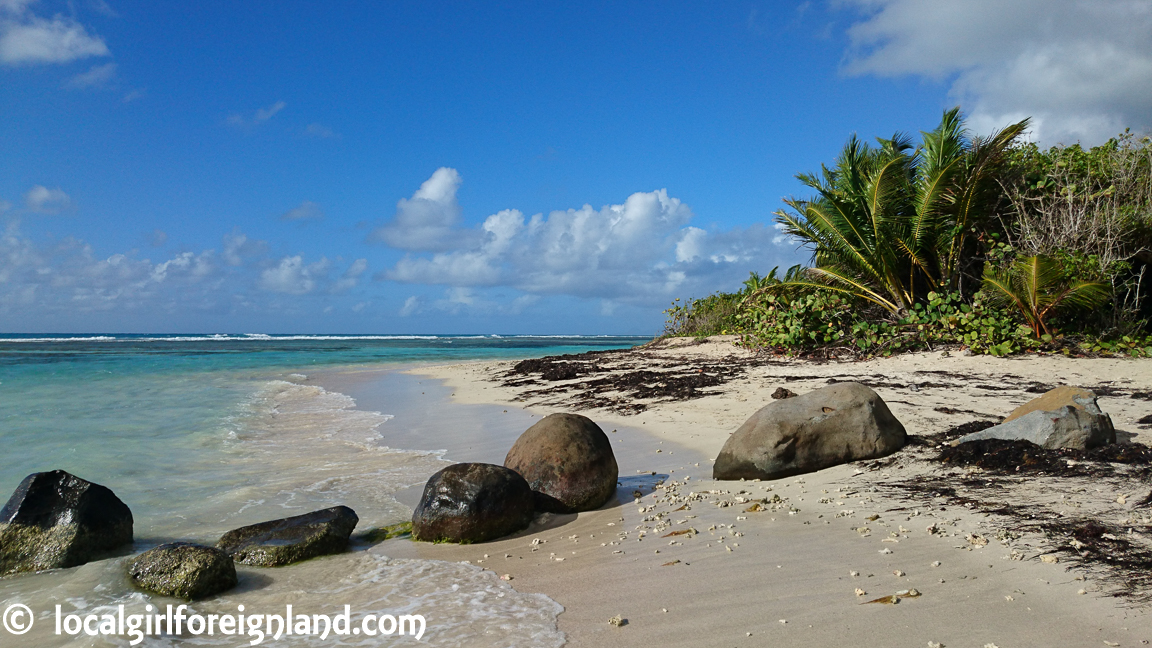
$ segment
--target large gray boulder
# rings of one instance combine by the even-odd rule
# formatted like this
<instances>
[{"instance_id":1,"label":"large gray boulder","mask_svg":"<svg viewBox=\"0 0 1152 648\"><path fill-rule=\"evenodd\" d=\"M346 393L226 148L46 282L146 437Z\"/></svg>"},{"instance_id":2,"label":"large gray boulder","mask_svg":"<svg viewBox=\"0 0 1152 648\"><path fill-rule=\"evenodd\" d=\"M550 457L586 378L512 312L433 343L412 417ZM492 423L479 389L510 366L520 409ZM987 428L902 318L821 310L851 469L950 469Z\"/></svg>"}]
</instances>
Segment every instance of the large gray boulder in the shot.
<instances>
[{"instance_id":1,"label":"large gray boulder","mask_svg":"<svg viewBox=\"0 0 1152 648\"><path fill-rule=\"evenodd\" d=\"M581 415L558 413L549 415L532 426L519 437L507 454L504 465L522 475L535 493L537 510L564 513L592 510L604 505L614 494L617 488L618 468L610 441L601 428L589 418Z\"/></svg>"},{"instance_id":2,"label":"large gray boulder","mask_svg":"<svg viewBox=\"0 0 1152 648\"><path fill-rule=\"evenodd\" d=\"M343 552L346 548L351 534L359 520L355 512L347 506L338 506L297 516L269 521L239 528L228 532L221 537L216 546L242 564L267 567L285 565L325 555Z\"/></svg>"},{"instance_id":3,"label":"large gray boulder","mask_svg":"<svg viewBox=\"0 0 1152 648\"><path fill-rule=\"evenodd\" d=\"M1116 442L1116 434L1110 416L1100 410L1094 392L1080 388L1063 386L1051 390L1014 410L1001 424L965 436L953 442L953 445L982 439L1025 440L1048 449L1068 448L1084 450Z\"/></svg>"},{"instance_id":4,"label":"large gray boulder","mask_svg":"<svg viewBox=\"0 0 1152 648\"><path fill-rule=\"evenodd\" d=\"M412 518L412 538L420 541L467 543L483 542L511 534L526 528L533 518L533 494L527 482L520 474L502 466L480 463L462 463L449 466L434 474L428 481Z\"/></svg>"},{"instance_id":5,"label":"large gray boulder","mask_svg":"<svg viewBox=\"0 0 1152 648\"><path fill-rule=\"evenodd\" d=\"M225 552L217 548L181 542L160 545L139 555L128 568L128 576L134 584L143 589L163 595L192 601L202 599L226 591L236 586L238 581L233 559Z\"/></svg>"},{"instance_id":6,"label":"large gray boulder","mask_svg":"<svg viewBox=\"0 0 1152 648\"><path fill-rule=\"evenodd\" d=\"M871 389L858 383L844 382L825 387L796 397L778 400L760 409L730 436L714 463L713 475L715 479L774 479L811 472L852 461L886 456L902 448L906 440L906 430L891 413L882 399Z\"/></svg>"},{"instance_id":7,"label":"large gray boulder","mask_svg":"<svg viewBox=\"0 0 1152 648\"><path fill-rule=\"evenodd\" d=\"M106 555L133 542L133 517L128 507L108 488L82 479L62 470L31 474L22 481L0 512L0 574L77 566Z\"/></svg>"}]
</instances>

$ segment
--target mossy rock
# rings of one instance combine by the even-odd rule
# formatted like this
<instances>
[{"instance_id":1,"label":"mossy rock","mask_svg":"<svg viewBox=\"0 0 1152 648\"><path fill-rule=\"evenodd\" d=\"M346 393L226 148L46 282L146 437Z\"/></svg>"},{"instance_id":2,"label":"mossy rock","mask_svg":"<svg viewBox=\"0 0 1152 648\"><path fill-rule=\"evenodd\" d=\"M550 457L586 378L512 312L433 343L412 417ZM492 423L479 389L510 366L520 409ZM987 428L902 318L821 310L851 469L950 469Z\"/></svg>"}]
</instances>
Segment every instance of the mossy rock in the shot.
<instances>
[{"instance_id":1,"label":"mossy rock","mask_svg":"<svg viewBox=\"0 0 1152 648\"><path fill-rule=\"evenodd\" d=\"M164 544L147 551L136 558L128 569L128 576L136 586L155 593L191 601L206 598L233 588L237 583L237 575L233 559L221 549L188 543L178 542Z\"/></svg>"},{"instance_id":2,"label":"mossy rock","mask_svg":"<svg viewBox=\"0 0 1152 648\"><path fill-rule=\"evenodd\" d=\"M285 565L324 555L339 553L346 549L349 537L360 519L350 507L338 506L297 516L265 522L236 529L228 532L217 542L216 547L224 551L237 562L248 565L268 567Z\"/></svg>"},{"instance_id":3,"label":"mossy rock","mask_svg":"<svg viewBox=\"0 0 1152 648\"><path fill-rule=\"evenodd\" d=\"M82 479L62 470L34 473L24 479L0 512L0 574L41 570L76 566L108 555L133 541L133 519L130 509L108 488Z\"/></svg>"}]
</instances>

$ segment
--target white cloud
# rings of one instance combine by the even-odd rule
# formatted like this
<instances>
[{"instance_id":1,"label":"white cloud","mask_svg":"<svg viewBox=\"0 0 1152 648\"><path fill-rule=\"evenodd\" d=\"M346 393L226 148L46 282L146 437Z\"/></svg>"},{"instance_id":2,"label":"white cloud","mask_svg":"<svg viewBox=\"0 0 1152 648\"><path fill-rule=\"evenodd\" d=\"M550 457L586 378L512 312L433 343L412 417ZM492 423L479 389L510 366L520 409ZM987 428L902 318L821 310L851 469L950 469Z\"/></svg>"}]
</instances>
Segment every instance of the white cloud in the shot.
<instances>
[{"instance_id":1,"label":"white cloud","mask_svg":"<svg viewBox=\"0 0 1152 648\"><path fill-rule=\"evenodd\" d=\"M347 269L340 278L333 286L333 292L342 292L350 289L357 285L360 278L366 271L368 266L367 259L361 258L355 260Z\"/></svg>"},{"instance_id":2,"label":"white cloud","mask_svg":"<svg viewBox=\"0 0 1152 648\"><path fill-rule=\"evenodd\" d=\"M409 296L406 300L399 312L400 317L407 317L419 313L421 310L421 300L416 296Z\"/></svg>"},{"instance_id":3,"label":"white cloud","mask_svg":"<svg viewBox=\"0 0 1152 648\"><path fill-rule=\"evenodd\" d=\"M326 278L329 265L328 260L323 257L313 264L305 265L301 256L284 257L276 266L264 270L260 279L260 287L267 291L300 295L312 292L317 286L320 281Z\"/></svg>"},{"instance_id":4,"label":"white cloud","mask_svg":"<svg viewBox=\"0 0 1152 648\"><path fill-rule=\"evenodd\" d=\"M223 237L223 257L226 263L231 266L240 266L244 264L246 259L256 258L264 255L268 248L267 242L256 239L250 239L237 228Z\"/></svg>"},{"instance_id":5,"label":"white cloud","mask_svg":"<svg viewBox=\"0 0 1152 648\"><path fill-rule=\"evenodd\" d=\"M279 101L266 108L258 109L254 116L254 121L257 123L261 123L269 120L270 119L286 107L286 103L283 101Z\"/></svg>"},{"instance_id":6,"label":"white cloud","mask_svg":"<svg viewBox=\"0 0 1152 648\"><path fill-rule=\"evenodd\" d=\"M81 89L97 87L104 87L115 78L117 69L117 63L105 63L107 64L97 65L92 67L86 72L78 74L72 77L64 83L64 87L70 89Z\"/></svg>"},{"instance_id":7,"label":"white cloud","mask_svg":"<svg viewBox=\"0 0 1152 648\"><path fill-rule=\"evenodd\" d=\"M847 73L895 77L909 75L951 81L951 97L962 104L971 115L970 124L979 135L1025 116L1034 116L1034 136L1046 144L1079 140L1092 146L1129 127L1139 130L1152 128L1152 25L1152 0L973 0L964 2L911 0L846 0L866 15L848 30L851 45L844 68Z\"/></svg>"},{"instance_id":8,"label":"white cloud","mask_svg":"<svg viewBox=\"0 0 1152 648\"><path fill-rule=\"evenodd\" d=\"M30 309L40 315L55 313L73 317L79 313L137 308L156 303L161 294L167 294L170 300L181 300L197 295L197 291L214 289L210 280L217 271L211 249L200 253L185 252L158 263L121 253L98 257L90 245L71 237L45 245L38 245L20 233L16 225L11 224L0 238L0 315L9 316L15 311Z\"/></svg>"},{"instance_id":9,"label":"white cloud","mask_svg":"<svg viewBox=\"0 0 1152 648\"><path fill-rule=\"evenodd\" d=\"M45 214L58 214L74 206L71 199L61 188L54 188L50 189L41 185L35 185L24 194L26 208L30 211Z\"/></svg>"},{"instance_id":10,"label":"white cloud","mask_svg":"<svg viewBox=\"0 0 1152 648\"><path fill-rule=\"evenodd\" d=\"M664 190L634 193L621 204L556 211L527 218L519 210L504 210L488 217L479 228L464 231L438 222L438 232L426 239L438 247L445 239L465 242L452 250L424 249L428 254L408 254L376 278L408 283L441 284L456 289L503 286L515 288L529 295L567 295L651 305L664 302L668 295L681 290L706 294L734 284L781 252L772 242L775 231L759 226L716 233L689 226L692 210ZM467 304L462 297L466 293L454 293L445 300L444 308ZM410 314L422 306L419 301L409 300L401 311ZM453 171L455 185L460 181Z\"/></svg>"},{"instance_id":11,"label":"white cloud","mask_svg":"<svg viewBox=\"0 0 1152 648\"><path fill-rule=\"evenodd\" d=\"M318 204L305 200L298 206L286 212L281 216L281 220L290 221L319 220L324 218L324 213Z\"/></svg>"},{"instance_id":12,"label":"white cloud","mask_svg":"<svg viewBox=\"0 0 1152 648\"><path fill-rule=\"evenodd\" d=\"M153 247L162 247L168 242L168 234L162 230L156 228L149 237L149 244Z\"/></svg>"},{"instance_id":13,"label":"white cloud","mask_svg":"<svg viewBox=\"0 0 1152 648\"><path fill-rule=\"evenodd\" d=\"M462 180L458 172L453 168L441 167L434 172L409 199L398 200L395 218L375 229L369 236L370 240L385 243L393 247L406 250L437 251L453 249L464 243L470 232L458 229L461 213L456 194Z\"/></svg>"},{"instance_id":14,"label":"white cloud","mask_svg":"<svg viewBox=\"0 0 1152 648\"><path fill-rule=\"evenodd\" d=\"M259 287L270 292L298 295L324 292L330 294L344 292L356 286L360 277L367 271L367 259L355 259L336 281L331 281L330 274L333 265L325 256L313 263L307 265L301 255L282 257L277 264L262 270L258 283Z\"/></svg>"},{"instance_id":15,"label":"white cloud","mask_svg":"<svg viewBox=\"0 0 1152 648\"><path fill-rule=\"evenodd\" d=\"M84 58L109 55L109 51L103 39L89 34L85 27L72 18L59 14L47 20L36 15L27 7L31 2L27 0L7 0L0 4L0 63L8 65L65 63Z\"/></svg>"},{"instance_id":16,"label":"white cloud","mask_svg":"<svg viewBox=\"0 0 1152 648\"><path fill-rule=\"evenodd\" d=\"M229 124L241 127L251 127L260 125L268 121L287 106L286 102L282 101L277 102L265 108L261 108L256 110L251 117L246 117L239 113L234 113L228 116L227 120Z\"/></svg>"}]
</instances>

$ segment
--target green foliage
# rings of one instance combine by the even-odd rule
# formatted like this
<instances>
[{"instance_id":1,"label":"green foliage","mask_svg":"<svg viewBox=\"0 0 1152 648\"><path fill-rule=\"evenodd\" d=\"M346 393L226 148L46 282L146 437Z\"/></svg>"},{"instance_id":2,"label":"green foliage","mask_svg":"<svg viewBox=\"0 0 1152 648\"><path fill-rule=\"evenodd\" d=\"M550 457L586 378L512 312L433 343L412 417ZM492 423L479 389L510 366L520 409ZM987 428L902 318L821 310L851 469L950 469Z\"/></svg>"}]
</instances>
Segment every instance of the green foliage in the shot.
<instances>
[{"instance_id":1,"label":"green foliage","mask_svg":"<svg viewBox=\"0 0 1152 648\"><path fill-rule=\"evenodd\" d=\"M783 276L752 273L739 291L674 303L669 310L665 334L700 336L737 332L745 345L788 355L871 356L951 346L999 356L1025 351L1152 356L1152 337L1146 328L1152 316L1145 273L1152 260L1152 139L1124 134L1099 147L1059 146L1044 150L1016 142L1028 123L1026 119L986 138L968 137L958 109L946 111L937 129L922 133L919 146L900 133L871 146L852 136L831 169L796 176L816 193L813 198L784 200L788 209L777 211L778 221L813 254L813 268L792 267Z\"/></svg>"},{"instance_id":2,"label":"green foliage","mask_svg":"<svg viewBox=\"0 0 1152 648\"><path fill-rule=\"evenodd\" d=\"M990 264L985 267L984 287L989 299L998 305L1013 305L1020 311L1038 338L1046 334L1050 336L1054 333L1048 323L1049 316L1074 308L1090 311L1103 305L1110 298L1110 285L1101 282L1070 279L1055 259L1041 255L1027 257L1019 257L1007 268L999 268Z\"/></svg>"},{"instance_id":3,"label":"green foliage","mask_svg":"<svg viewBox=\"0 0 1152 648\"><path fill-rule=\"evenodd\" d=\"M812 287L820 285L873 303L895 315L903 315L928 292L957 287L971 229L987 217L987 204L994 196L995 174L1006 152L1027 127L1026 119L986 138L968 138L958 108L946 111L938 128L922 134L922 142L913 152L910 138L898 133L873 148L852 136L833 168L823 167L821 175L799 174L796 178L818 193L814 199L785 199L788 209L775 212L788 233L812 250L815 264L798 283Z\"/></svg>"},{"instance_id":4,"label":"green foliage","mask_svg":"<svg viewBox=\"0 0 1152 648\"><path fill-rule=\"evenodd\" d=\"M741 327L738 316L747 297L771 286L792 280L799 276L802 270L801 266L797 265L788 269L782 278L777 276L779 268L775 266L767 275L762 276L755 272L750 273L749 279L744 282L744 289L736 293L716 293L705 298L689 299L682 303L678 297L665 312L666 318L664 336L702 337L737 333Z\"/></svg>"},{"instance_id":5,"label":"green foliage","mask_svg":"<svg viewBox=\"0 0 1152 648\"><path fill-rule=\"evenodd\" d=\"M748 346L771 349L788 354L835 353L860 356L887 355L896 352L914 350L929 350L941 345L962 345L979 352L1004 355L1037 345L1027 326L1023 326L1013 313L991 306L979 297L970 304L963 303L958 293L928 293L925 302L917 304L904 316L897 319L886 318L882 310L862 308L860 303L837 292L804 287L783 293L768 294L758 303L748 306L739 318L743 327L743 343Z\"/></svg>"}]
</instances>

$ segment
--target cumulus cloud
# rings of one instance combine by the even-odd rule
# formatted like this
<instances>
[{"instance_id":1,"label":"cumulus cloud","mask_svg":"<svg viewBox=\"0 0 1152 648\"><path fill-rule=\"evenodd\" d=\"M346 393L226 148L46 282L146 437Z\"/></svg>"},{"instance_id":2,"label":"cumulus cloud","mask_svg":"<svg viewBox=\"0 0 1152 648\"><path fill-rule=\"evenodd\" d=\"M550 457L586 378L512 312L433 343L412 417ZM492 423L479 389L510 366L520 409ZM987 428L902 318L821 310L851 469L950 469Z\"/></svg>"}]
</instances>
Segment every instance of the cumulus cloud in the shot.
<instances>
[{"instance_id":1,"label":"cumulus cloud","mask_svg":"<svg viewBox=\"0 0 1152 648\"><path fill-rule=\"evenodd\" d=\"M326 278L330 264L328 260L323 257L317 262L310 264L305 264L301 255L282 258L278 265L264 270L260 278L260 287L268 291L298 295L302 295L313 291L322 280Z\"/></svg>"},{"instance_id":2,"label":"cumulus cloud","mask_svg":"<svg viewBox=\"0 0 1152 648\"><path fill-rule=\"evenodd\" d=\"M72 89L98 88L106 86L115 78L117 70L117 63L105 63L107 64L97 65L92 67L86 72L78 74L72 77L63 84L65 88Z\"/></svg>"},{"instance_id":3,"label":"cumulus cloud","mask_svg":"<svg viewBox=\"0 0 1152 648\"><path fill-rule=\"evenodd\" d=\"M58 14L49 19L37 16L29 7L33 0L4 0L0 5L0 63L10 66L33 64L67 63L76 60L91 57L108 56L110 52L102 38L89 34L85 27L72 18Z\"/></svg>"},{"instance_id":4,"label":"cumulus cloud","mask_svg":"<svg viewBox=\"0 0 1152 648\"><path fill-rule=\"evenodd\" d=\"M168 242L168 234L162 230L156 228L149 236L149 244L153 247L162 247Z\"/></svg>"},{"instance_id":5,"label":"cumulus cloud","mask_svg":"<svg viewBox=\"0 0 1152 648\"><path fill-rule=\"evenodd\" d=\"M250 117L238 113L234 113L228 116L227 120L229 124L242 127L249 127L258 126L268 121L287 106L286 102L282 101L277 102L265 108L257 109Z\"/></svg>"},{"instance_id":6,"label":"cumulus cloud","mask_svg":"<svg viewBox=\"0 0 1152 648\"><path fill-rule=\"evenodd\" d=\"M395 217L369 233L369 241L382 242L392 247L405 250L438 251L454 249L463 243L472 233L458 228L462 212L455 196L462 182L460 174L454 169L442 166L434 172L409 199L398 200Z\"/></svg>"},{"instance_id":7,"label":"cumulus cloud","mask_svg":"<svg viewBox=\"0 0 1152 648\"><path fill-rule=\"evenodd\" d=\"M71 198L59 187L50 189L41 185L35 185L24 194L26 208L31 212L46 214L58 214L72 207L73 205Z\"/></svg>"},{"instance_id":8,"label":"cumulus cloud","mask_svg":"<svg viewBox=\"0 0 1152 648\"><path fill-rule=\"evenodd\" d=\"M231 266L240 266L245 264L246 260L260 257L267 253L268 246L266 241L251 239L237 228L223 237L223 257L226 263Z\"/></svg>"},{"instance_id":9,"label":"cumulus cloud","mask_svg":"<svg viewBox=\"0 0 1152 648\"><path fill-rule=\"evenodd\" d=\"M1020 0L1008 3L992 0L972 0L964 2L909 0L845 0L865 15L848 30L850 45L844 68L848 74L892 77L909 75L951 81L951 95L971 113L970 124L977 133L986 133L1026 116L1034 117L1034 136L1044 144L1081 140L1091 146L1130 127L1141 131L1152 127L1152 26L1152 0Z\"/></svg>"},{"instance_id":10,"label":"cumulus cloud","mask_svg":"<svg viewBox=\"0 0 1152 648\"><path fill-rule=\"evenodd\" d=\"M751 270L786 252L771 242L777 232L761 225L713 233L688 224L693 215L689 207L663 190L633 193L623 203L594 208L590 205L528 217L513 208L488 216L478 228L463 231L439 221L437 233L424 239L438 247L421 250L424 254L410 253L375 278L407 283L440 284L462 291L467 288L508 286L532 296L565 295L650 305L664 302L671 293L706 294L740 280ZM448 294L441 309L474 305L464 297L475 295L471 291ZM400 311L408 316L430 307L413 296ZM443 240L465 241L453 250L438 249ZM459 184L459 175L452 172L454 186ZM416 247L411 240L404 240L410 250Z\"/></svg>"},{"instance_id":11,"label":"cumulus cloud","mask_svg":"<svg viewBox=\"0 0 1152 648\"><path fill-rule=\"evenodd\" d=\"M305 200L298 206L288 211L281 215L281 220L290 221L296 221L319 220L324 218L324 213L318 204Z\"/></svg>"},{"instance_id":12,"label":"cumulus cloud","mask_svg":"<svg viewBox=\"0 0 1152 648\"><path fill-rule=\"evenodd\" d=\"M363 258L359 258L352 263L335 283L333 287L333 292L342 292L350 289L357 285L361 277L367 270L368 266L367 259Z\"/></svg>"},{"instance_id":13,"label":"cumulus cloud","mask_svg":"<svg viewBox=\"0 0 1152 648\"><path fill-rule=\"evenodd\" d=\"M88 243L70 237L45 245L38 245L20 233L17 226L11 224L0 238L0 315L16 310L32 308L39 314L64 313L71 317L78 313L140 307L146 304L154 304L163 292L172 300L183 299L195 293L195 288L208 289L217 269L211 249L200 253L184 252L160 262L137 258L132 254L119 253L99 257Z\"/></svg>"},{"instance_id":14,"label":"cumulus cloud","mask_svg":"<svg viewBox=\"0 0 1152 648\"><path fill-rule=\"evenodd\" d=\"M0 229L0 320L13 331L34 321L39 328L74 328L87 326L94 321L138 321L137 317L168 325L191 321L186 318L198 312L222 316L237 312L311 314L330 308L368 272L367 259L355 259L339 269L324 256L312 263L301 255L270 259L265 253L251 254L264 247L264 241L253 241L237 231L224 238L234 258L229 261L216 249L169 253L153 249L151 259L135 250L100 254L92 245L73 237L37 241L21 232L19 219L10 219ZM130 312L135 314L131 320L117 320Z\"/></svg>"}]
</instances>

